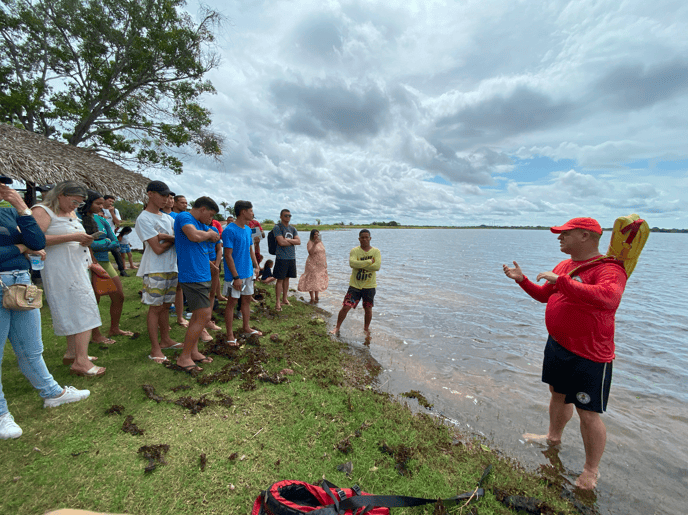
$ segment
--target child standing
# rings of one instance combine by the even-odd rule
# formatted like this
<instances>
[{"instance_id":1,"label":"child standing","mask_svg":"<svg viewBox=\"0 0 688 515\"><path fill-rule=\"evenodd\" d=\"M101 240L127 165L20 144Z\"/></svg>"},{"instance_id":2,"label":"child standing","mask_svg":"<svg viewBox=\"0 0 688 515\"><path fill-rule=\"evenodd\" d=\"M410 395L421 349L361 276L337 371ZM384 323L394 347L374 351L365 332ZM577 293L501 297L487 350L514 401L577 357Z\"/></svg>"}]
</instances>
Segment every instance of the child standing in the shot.
<instances>
[{"instance_id":1,"label":"child standing","mask_svg":"<svg viewBox=\"0 0 688 515\"><path fill-rule=\"evenodd\" d=\"M130 244L129 235L132 231L132 227L123 227L117 236L117 238L120 244L120 254L129 260L130 268L133 269L137 269L138 267L134 265L133 260Z\"/></svg>"}]
</instances>

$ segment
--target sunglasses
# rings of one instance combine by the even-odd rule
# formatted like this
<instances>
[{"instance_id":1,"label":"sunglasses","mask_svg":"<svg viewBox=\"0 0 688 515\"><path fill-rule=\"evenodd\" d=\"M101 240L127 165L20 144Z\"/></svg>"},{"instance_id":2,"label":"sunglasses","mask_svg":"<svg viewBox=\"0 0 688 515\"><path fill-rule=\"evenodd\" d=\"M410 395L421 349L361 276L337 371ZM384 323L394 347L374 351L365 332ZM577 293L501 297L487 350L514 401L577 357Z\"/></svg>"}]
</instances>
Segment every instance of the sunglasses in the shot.
<instances>
[{"instance_id":1,"label":"sunglasses","mask_svg":"<svg viewBox=\"0 0 688 515\"><path fill-rule=\"evenodd\" d=\"M290 214L285 214L282 216L290 218L293 216Z\"/></svg>"}]
</instances>

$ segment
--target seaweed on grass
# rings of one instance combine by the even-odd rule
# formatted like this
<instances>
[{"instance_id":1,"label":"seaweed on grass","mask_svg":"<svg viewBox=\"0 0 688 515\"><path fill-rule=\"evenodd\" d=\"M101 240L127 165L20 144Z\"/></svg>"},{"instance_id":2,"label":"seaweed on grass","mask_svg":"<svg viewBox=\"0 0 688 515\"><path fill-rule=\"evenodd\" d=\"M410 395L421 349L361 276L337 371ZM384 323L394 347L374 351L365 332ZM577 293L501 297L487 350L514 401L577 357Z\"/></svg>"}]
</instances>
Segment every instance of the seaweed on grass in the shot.
<instances>
[{"instance_id":1,"label":"seaweed on grass","mask_svg":"<svg viewBox=\"0 0 688 515\"><path fill-rule=\"evenodd\" d=\"M178 386L171 388L171 391L176 393L177 392L183 390L188 390L192 388L190 385L182 384L178 385Z\"/></svg>"},{"instance_id":2,"label":"seaweed on grass","mask_svg":"<svg viewBox=\"0 0 688 515\"><path fill-rule=\"evenodd\" d=\"M122 426L122 431L129 433L133 435L143 435L145 430L140 429L137 425L133 423L133 419L134 419L133 415L128 415L125 420Z\"/></svg>"},{"instance_id":3,"label":"seaweed on grass","mask_svg":"<svg viewBox=\"0 0 688 515\"><path fill-rule=\"evenodd\" d=\"M143 456L144 458L149 460L148 466L144 469L144 473L149 473L156 469L158 464L164 465L168 463L164 460L164 456L169 450L170 446L167 444L157 444L159 445L145 446L140 447L137 452Z\"/></svg>"},{"instance_id":4,"label":"seaweed on grass","mask_svg":"<svg viewBox=\"0 0 688 515\"><path fill-rule=\"evenodd\" d=\"M118 405L113 405L104 413L109 414L114 414L121 415L125 409L124 406Z\"/></svg>"},{"instance_id":5,"label":"seaweed on grass","mask_svg":"<svg viewBox=\"0 0 688 515\"><path fill-rule=\"evenodd\" d=\"M409 469L409 463L414 454L414 450L411 448L402 444L390 446L383 442L379 448L381 452L392 456L395 461L395 468L401 475L410 477L411 473Z\"/></svg>"},{"instance_id":6,"label":"seaweed on grass","mask_svg":"<svg viewBox=\"0 0 688 515\"><path fill-rule=\"evenodd\" d=\"M417 390L411 390L411 391L400 394L404 397L411 398L415 398L419 404L429 410L433 408L433 404L429 403L427 399Z\"/></svg>"},{"instance_id":7,"label":"seaweed on grass","mask_svg":"<svg viewBox=\"0 0 688 515\"><path fill-rule=\"evenodd\" d=\"M204 472L207 464L207 457L205 453L201 453L203 454L200 454L200 467L202 472Z\"/></svg>"},{"instance_id":8,"label":"seaweed on grass","mask_svg":"<svg viewBox=\"0 0 688 515\"><path fill-rule=\"evenodd\" d=\"M339 442L336 446L335 445L336 449L345 454L347 454L352 451L353 451L353 447L350 441L350 440L349 436Z\"/></svg>"},{"instance_id":9,"label":"seaweed on grass","mask_svg":"<svg viewBox=\"0 0 688 515\"><path fill-rule=\"evenodd\" d=\"M160 396L155 393L155 389L152 385L144 384L142 387L145 393L148 398L157 402L157 403L164 402L169 402L168 400L163 397Z\"/></svg>"}]
</instances>

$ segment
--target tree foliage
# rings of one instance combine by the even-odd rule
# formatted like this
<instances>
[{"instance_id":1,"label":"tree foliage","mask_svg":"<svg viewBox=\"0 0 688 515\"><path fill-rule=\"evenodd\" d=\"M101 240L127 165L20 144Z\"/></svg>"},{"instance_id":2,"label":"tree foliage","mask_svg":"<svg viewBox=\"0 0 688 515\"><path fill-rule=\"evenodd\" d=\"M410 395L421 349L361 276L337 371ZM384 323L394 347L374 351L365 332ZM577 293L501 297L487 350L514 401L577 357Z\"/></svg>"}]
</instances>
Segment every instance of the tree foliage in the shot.
<instances>
[{"instance_id":1,"label":"tree foliage","mask_svg":"<svg viewBox=\"0 0 688 515\"><path fill-rule=\"evenodd\" d=\"M201 104L202 95L216 92L204 74L219 65L219 57L213 50L214 30L222 20L219 13L205 9L198 24L182 9L186 0L0 0L0 122L9 122L35 132L65 140L68 144L93 148L118 161L136 161L142 166L167 167L181 174L182 163L177 154L187 148L193 148L197 153L218 157L221 153L222 138L210 130L210 111Z\"/></svg>"}]
</instances>

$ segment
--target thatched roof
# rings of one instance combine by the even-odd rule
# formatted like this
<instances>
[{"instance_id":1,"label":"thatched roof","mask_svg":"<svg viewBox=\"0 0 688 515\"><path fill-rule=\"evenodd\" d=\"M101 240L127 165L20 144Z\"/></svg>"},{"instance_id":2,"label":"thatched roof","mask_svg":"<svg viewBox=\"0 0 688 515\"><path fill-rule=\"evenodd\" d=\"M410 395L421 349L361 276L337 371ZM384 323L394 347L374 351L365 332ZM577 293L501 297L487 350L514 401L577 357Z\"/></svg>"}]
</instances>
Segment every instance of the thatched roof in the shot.
<instances>
[{"instance_id":1,"label":"thatched roof","mask_svg":"<svg viewBox=\"0 0 688 515\"><path fill-rule=\"evenodd\" d=\"M83 183L89 188L133 202L142 202L149 179L140 174L126 169L100 156L95 152L56 141L23 129L19 129L4 123L0 123L0 174L16 179L34 183L38 185L53 184L66 180L75 180Z\"/></svg>"}]
</instances>

